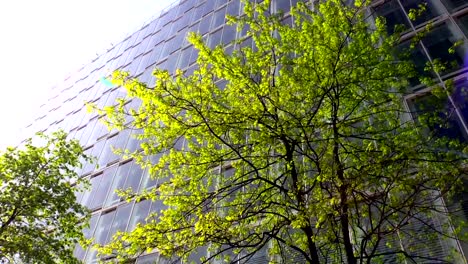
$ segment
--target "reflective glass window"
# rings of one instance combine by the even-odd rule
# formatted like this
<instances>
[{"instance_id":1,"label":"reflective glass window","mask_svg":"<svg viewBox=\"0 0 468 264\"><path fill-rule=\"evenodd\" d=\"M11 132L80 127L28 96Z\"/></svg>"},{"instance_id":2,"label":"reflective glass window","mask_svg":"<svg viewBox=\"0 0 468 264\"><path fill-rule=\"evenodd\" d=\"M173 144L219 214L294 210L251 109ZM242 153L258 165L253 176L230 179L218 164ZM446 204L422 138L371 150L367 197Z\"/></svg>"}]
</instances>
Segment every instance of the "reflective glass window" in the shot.
<instances>
[{"instance_id":1,"label":"reflective glass window","mask_svg":"<svg viewBox=\"0 0 468 264\"><path fill-rule=\"evenodd\" d=\"M449 51L454 45L458 41L463 40L463 37L459 31L450 23L445 23L440 25L435 28L429 33L424 37L423 42L433 60L437 59L445 63L448 63L448 69L442 73L447 73L451 71L459 69L463 66L464 58L467 47L466 43L455 48L454 54Z\"/></svg>"},{"instance_id":2,"label":"reflective glass window","mask_svg":"<svg viewBox=\"0 0 468 264\"><path fill-rule=\"evenodd\" d=\"M203 9L202 16L206 15L207 14L212 11L213 11L215 3L215 0L207 0L202 7Z\"/></svg>"},{"instance_id":3,"label":"reflective glass window","mask_svg":"<svg viewBox=\"0 0 468 264\"><path fill-rule=\"evenodd\" d=\"M91 237L92 235L96 226L99 215L97 214L93 214L95 215L92 215L89 221L89 228L87 228L83 229L83 234L86 239L92 238ZM75 246L74 256L78 259L82 260L85 256L86 251L78 244L77 244L76 248Z\"/></svg>"},{"instance_id":4,"label":"reflective glass window","mask_svg":"<svg viewBox=\"0 0 468 264\"><path fill-rule=\"evenodd\" d=\"M103 167L110 163L119 159L119 155L115 154L112 148L114 148L117 141L118 137L119 136L115 135L110 138L107 139L101 154L99 158L98 165L101 167Z\"/></svg>"},{"instance_id":5,"label":"reflective glass window","mask_svg":"<svg viewBox=\"0 0 468 264\"><path fill-rule=\"evenodd\" d=\"M435 136L452 138L453 139L457 139L461 141L467 141L467 137L466 132L462 130L462 127L460 121L457 116L453 106L447 98L438 98L430 94L424 96L420 96L411 100L410 103L413 109L412 110L415 118L420 115L436 113L439 119L437 124L429 123L424 124L435 134ZM425 122L424 120L421 122Z\"/></svg>"},{"instance_id":6,"label":"reflective glass window","mask_svg":"<svg viewBox=\"0 0 468 264\"><path fill-rule=\"evenodd\" d=\"M188 67L190 58L190 55L192 51L193 47L188 47L181 51L177 66L177 68L182 69Z\"/></svg>"},{"instance_id":7,"label":"reflective glass window","mask_svg":"<svg viewBox=\"0 0 468 264\"><path fill-rule=\"evenodd\" d=\"M89 162L82 161L83 166L82 169L78 169L77 173L81 175L85 175L92 171L93 168L95 168L91 166ZM84 151L84 153L87 155L91 155L92 149L93 148L89 148ZM90 168L87 167L89 166Z\"/></svg>"},{"instance_id":8,"label":"reflective glass window","mask_svg":"<svg viewBox=\"0 0 468 264\"><path fill-rule=\"evenodd\" d=\"M456 107L458 108L466 124L467 122L468 124L468 80L467 78L463 78L463 79L456 81L452 90L453 91L451 95Z\"/></svg>"},{"instance_id":9,"label":"reflective glass window","mask_svg":"<svg viewBox=\"0 0 468 264\"><path fill-rule=\"evenodd\" d=\"M106 243L108 243L111 241L112 237L116 232L121 231L125 231L130 215L133 204L134 203L128 203L118 207L116 210L115 216L113 220L111 228L110 228L107 236Z\"/></svg>"},{"instance_id":10,"label":"reflective glass window","mask_svg":"<svg viewBox=\"0 0 468 264\"><path fill-rule=\"evenodd\" d=\"M143 170L140 165L133 162L131 168L128 173L126 181L124 186L123 189L126 189L131 188L132 192L137 192L139 188L138 188L140 184L143 173Z\"/></svg>"},{"instance_id":11,"label":"reflective glass window","mask_svg":"<svg viewBox=\"0 0 468 264\"><path fill-rule=\"evenodd\" d=\"M177 12L177 8L171 8L164 14L159 18L160 22L160 26L163 28L168 26L166 26L169 22L173 21L172 20L175 16Z\"/></svg>"},{"instance_id":12,"label":"reflective glass window","mask_svg":"<svg viewBox=\"0 0 468 264\"><path fill-rule=\"evenodd\" d=\"M291 5L290 0L274 0L272 1L273 5L276 5L276 9L277 11L281 11L285 13L290 11Z\"/></svg>"},{"instance_id":13,"label":"reflective glass window","mask_svg":"<svg viewBox=\"0 0 468 264\"><path fill-rule=\"evenodd\" d=\"M120 197L117 195L116 190L122 190L125 184L126 179L132 163L130 162L126 162L118 167L117 171L114 177L113 183L106 201L105 205L111 205L116 203L120 201Z\"/></svg>"},{"instance_id":14,"label":"reflective glass window","mask_svg":"<svg viewBox=\"0 0 468 264\"><path fill-rule=\"evenodd\" d=\"M141 60L135 73L136 76L140 75L145 70L148 65L149 67L149 61L151 53L151 52L148 53L143 55Z\"/></svg>"},{"instance_id":15,"label":"reflective glass window","mask_svg":"<svg viewBox=\"0 0 468 264\"><path fill-rule=\"evenodd\" d=\"M212 49L216 47L216 46L220 44L222 33L222 29L219 30L215 32L210 34L208 40L208 47L210 47Z\"/></svg>"},{"instance_id":16,"label":"reflective glass window","mask_svg":"<svg viewBox=\"0 0 468 264\"><path fill-rule=\"evenodd\" d=\"M193 50L192 48L192 54L191 52L190 60L189 64L195 63L198 57L199 50L194 48Z\"/></svg>"},{"instance_id":17,"label":"reflective glass window","mask_svg":"<svg viewBox=\"0 0 468 264\"><path fill-rule=\"evenodd\" d=\"M221 42L226 45L232 42L236 37L236 33L237 31L235 26L229 25L225 25L223 29L222 40Z\"/></svg>"},{"instance_id":18,"label":"reflective glass window","mask_svg":"<svg viewBox=\"0 0 468 264\"><path fill-rule=\"evenodd\" d=\"M211 28L214 29L220 26L225 24L226 8L227 7L224 7L214 13L212 23Z\"/></svg>"},{"instance_id":19,"label":"reflective glass window","mask_svg":"<svg viewBox=\"0 0 468 264\"><path fill-rule=\"evenodd\" d=\"M410 29L410 24L404 12L401 8L397 0L391 0L380 5L375 8L374 11L377 16L385 18L388 33L393 33L395 29L395 26L400 25L406 29Z\"/></svg>"},{"instance_id":20,"label":"reflective glass window","mask_svg":"<svg viewBox=\"0 0 468 264\"><path fill-rule=\"evenodd\" d=\"M213 15L211 14L202 18L202 20L200 22L199 28L199 32L202 36L203 35L210 31L210 26Z\"/></svg>"},{"instance_id":21,"label":"reflective glass window","mask_svg":"<svg viewBox=\"0 0 468 264\"><path fill-rule=\"evenodd\" d=\"M95 237L95 243L101 244L105 244L110 229L111 229L114 216L115 216L116 210L112 210L114 211L107 212L101 215L96 229L94 239Z\"/></svg>"},{"instance_id":22,"label":"reflective glass window","mask_svg":"<svg viewBox=\"0 0 468 264\"><path fill-rule=\"evenodd\" d=\"M171 46L174 44L172 41L174 38L173 38L165 42L160 54L159 62L165 59L170 53L170 52L174 47Z\"/></svg>"},{"instance_id":23,"label":"reflective glass window","mask_svg":"<svg viewBox=\"0 0 468 264\"><path fill-rule=\"evenodd\" d=\"M141 185L140 190L153 188L153 187L157 186L157 185L159 181L163 182L167 179L160 179L156 178L156 176L150 174L150 170L149 168L145 168L143 178ZM154 155L148 156L152 164L156 164L158 163L161 156L161 154L158 154Z\"/></svg>"},{"instance_id":24,"label":"reflective glass window","mask_svg":"<svg viewBox=\"0 0 468 264\"><path fill-rule=\"evenodd\" d=\"M190 19L190 24L195 23L193 22L197 21L202 18L203 9L202 6L201 6L194 8L193 14L191 20Z\"/></svg>"},{"instance_id":25,"label":"reflective glass window","mask_svg":"<svg viewBox=\"0 0 468 264\"><path fill-rule=\"evenodd\" d=\"M193 6L193 1L184 1L184 2L180 4L178 12L178 16L183 15L184 15L184 13L190 10Z\"/></svg>"},{"instance_id":26,"label":"reflective glass window","mask_svg":"<svg viewBox=\"0 0 468 264\"><path fill-rule=\"evenodd\" d=\"M156 32L158 23L159 23L159 19L156 19L151 22L150 22L148 26L148 30L146 32L147 36L148 35L152 34Z\"/></svg>"},{"instance_id":27,"label":"reflective glass window","mask_svg":"<svg viewBox=\"0 0 468 264\"><path fill-rule=\"evenodd\" d=\"M151 264L155 263L156 259L158 259L158 255L156 253L152 253L154 254L151 254L139 257L137 260L136 264Z\"/></svg>"},{"instance_id":28,"label":"reflective glass window","mask_svg":"<svg viewBox=\"0 0 468 264\"><path fill-rule=\"evenodd\" d=\"M185 38L185 33L181 32L180 33L176 35L176 37L172 39L170 44L169 44L171 48L169 50L169 54L170 54L177 50L181 48L181 44L184 42Z\"/></svg>"},{"instance_id":29,"label":"reflective glass window","mask_svg":"<svg viewBox=\"0 0 468 264\"><path fill-rule=\"evenodd\" d=\"M90 207L91 209L98 208L102 207L105 201L112 183L114 175L117 169L117 166L113 166L105 170L102 174L97 177L101 177L97 191L94 195Z\"/></svg>"},{"instance_id":30,"label":"reflective glass window","mask_svg":"<svg viewBox=\"0 0 468 264\"><path fill-rule=\"evenodd\" d=\"M93 130L87 143L88 145L92 144L97 140L101 138L108 133L107 132L107 127L103 124L101 120L96 118L94 122L95 122L93 129Z\"/></svg>"},{"instance_id":31,"label":"reflective glass window","mask_svg":"<svg viewBox=\"0 0 468 264\"><path fill-rule=\"evenodd\" d=\"M155 48L151 51L150 56L148 60L148 64L150 65L155 63L160 60L159 59L161 55L162 48L164 44L165 43L162 43L158 45L154 47Z\"/></svg>"},{"instance_id":32,"label":"reflective glass window","mask_svg":"<svg viewBox=\"0 0 468 264\"><path fill-rule=\"evenodd\" d=\"M98 190L99 185L101 178L102 177L97 176L95 177L94 177L89 180L90 184L90 186L88 190L84 193L81 202L81 204L89 208L91 205L93 201L93 197L94 195Z\"/></svg>"},{"instance_id":33,"label":"reflective glass window","mask_svg":"<svg viewBox=\"0 0 468 264\"><path fill-rule=\"evenodd\" d=\"M467 35L468 37L468 14L464 14L466 15L457 18L457 22L460 27L463 31L466 37Z\"/></svg>"},{"instance_id":34,"label":"reflective glass window","mask_svg":"<svg viewBox=\"0 0 468 264\"><path fill-rule=\"evenodd\" d=\"M130 221L128 226L127 231L132 231L136 227L138 223L143 224L145 223L145 220L148 215L151 204L151 200L144 200L135 204Z\"/></svg>"},{"instance_id":35,"label":"reflective glass window","mask_svg":"<svg viewBox=\"0 0 468 264\"><path fill-rule=\"evenodd\" d=\"M448 10L453 11L459 9L461 9L468 6L468 2L465 0L442 0L442 4L443 2L445 6L446 6Z\"/></svg>"},{"instance_id":36,"label":"reflective glass window","mask_svg":"<svg viewBox=\"0 0 468 264\"><path fill-rule=\"evenodd\" d=\"M131 152L133 152L139 149L140 147L140 140L136 138L137 135L142 133L143 132L142 129L138 129L136 130L132 130L132 132L125 148Z\"/></svg>"},{"instance_id":37,"label":"reflective glass window","mask_svg":"<svg viewBox=\"0 0 468 264\"><path fill-rule=\"evenodd\" d=\"M104 143L105 143L104 140L102 140L98 142L94 144L94 145L91 149L91 153L89 154L93 157L99 158L99 156L102 150ZM96 167L96 164L92 163L87 163L83 168L82 174L86 174L92 172L93 172Z\"/></svg>"},{"instance_id":38,"label":"reflective glass window","mask_svg":"<svg viewBox=\"0 0 468 264\"><path fill-rule=\"evenodd\" d=\"M227 15L236 16L238 16L239 15L240 1L230 1L227 6ZM288 2L285 0L280 0L286 2Z\"/></svg>"},{"instance_id":39,"label":"reflective glass window","mask_svg":"<svg viewBox=\"0 0 468 264\"><path fill-rule=\"evenodd\" d=\"M418 9L418 6L422 4L427 4L426 6L426 10L411 23L416 26L429 20L436 17L444 12L444 8L442 4L441 4L439 0L413 0L409 1L401 1L402 5L403 5L406 12L410 12L411 9Z\"/></svg>"},{"instance_id":40,"label":"reflective glass window","mask_svg":"<svg viewBox=\"0 0 468 264\"><path fill-rule=\"evenodd\" d=\"M399 45L399 49L402 53L401 54L403 60L408 60L412 61L416 71L416 76L410 79L409 81L412 86L417 86L420 82L418 77L432 77L432 73L425 71L426 64L429 60L423 51L421 46L419 43L414 49L410 49L411 40L407 41L403 42Z\"/></svg>"}]
</instances>

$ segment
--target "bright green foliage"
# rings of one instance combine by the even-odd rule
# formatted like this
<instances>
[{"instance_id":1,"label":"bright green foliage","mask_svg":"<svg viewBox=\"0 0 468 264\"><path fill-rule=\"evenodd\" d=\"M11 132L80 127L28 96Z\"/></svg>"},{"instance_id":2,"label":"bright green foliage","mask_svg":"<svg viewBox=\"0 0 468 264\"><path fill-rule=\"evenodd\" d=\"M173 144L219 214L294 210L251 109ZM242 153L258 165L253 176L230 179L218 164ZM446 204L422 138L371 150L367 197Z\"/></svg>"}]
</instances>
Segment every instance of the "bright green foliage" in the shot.
<instances>
[{"instance_id":1,"label":"bright green foliage","mask_svg":"<svg viewBox=\"0 0 468 264\"><path fill-rule=\"evenodd\" d=\"M77 141L67 141L65 132L57 132L49 136L39 135L43 144L34 147L30 138L22 147L8 149L0 154L0 262L5 263L38 263L79 263L73 256L73 251L77 242L83 238L81 231L87 225L88 213L87 209L77 203L74 192L78 190L70 182L78 182L78 175L73 169L80 166L80 158L86 158L83 154L82 149Z\"/></svg>"},{"instance_id":2,"label":"bright green foliage","mask_svg":"<svg viewBox=\"0 0 468 264\"><path fill-rule=\"evenodd\" d=\"M441 195L449 195L466 173L463 165L466 156L460 143L436 136L437 131L425 127L437 127L441 115L420 115L420 122L413 122L402 102L408 85L407 79L414 75L412 64L397 58L398 36L386 36L385 23L381 18L370 24L365 11L368 1L356 7L343 6L339 0L328 0L311 8L301 3L292 12L294 26L282 25L278 14L267 14L268 1L254 7L246 2L244 18L236 20L240 28L249 25L247 37L252 37L256 48L245 47L228 54L220 46L210 51L199 36L191 35L190 40L199 51L198 68L190 77L179 71L174 77L164 70L155 70L156 84L148 86L119 72L114 75L114 82L125 87L129 96L139 98L142 103L138 110L126 111L122 101L118 107L106 109L109 123L122 128L125 114L133 115L133 126L145 129L139 139L144 139L143 153L132 153L137 161L151 168L152 176L162 180L160 186L138 198L161 199L168 207L129 234L120 233L110 245L100 249L105 254L115 253L122 259L134 257L139 252L157 249L162 256L186 259L197 250L207 249L210 253L203 260L208 262L233 260L229 255L238 254L244 262L262 248L268 247L273 262L291 261L293 256L299 256L311 263L331 263L373 263L386 255L395 255L395 259L420 261L416 244L403 248L397 241L410 241L414 236L432 238L434 233L411 230L411 226L435 215ZM159 158L155 166L144 162L149 154ZM232 175L225 173L231 167L236 170Z\"/></svg>"}]
</instances>

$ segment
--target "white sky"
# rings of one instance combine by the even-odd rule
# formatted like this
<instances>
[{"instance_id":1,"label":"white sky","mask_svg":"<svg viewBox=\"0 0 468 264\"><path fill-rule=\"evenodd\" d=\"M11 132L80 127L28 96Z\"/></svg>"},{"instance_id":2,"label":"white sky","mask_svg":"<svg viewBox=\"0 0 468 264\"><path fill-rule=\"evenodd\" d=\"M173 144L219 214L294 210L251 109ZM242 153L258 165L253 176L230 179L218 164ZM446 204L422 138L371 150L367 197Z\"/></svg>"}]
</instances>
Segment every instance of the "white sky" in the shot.
<instances>
[{"instance_id":1,"label":"white sky","mask_svg":"<svg viewBox=\"0 0 468 264\"><path fill-rule=\"evenodd\" d=\"M136 30L153 16L158 15L161 9L166 7L177 0L23 0L0 0L0 151L6 146L14 145L21 130L31 120L35 109L46 100L49 87L65 78L68 73L87 63L99 53L110 47L110 43L117 43L126 35Z\"/></svg>"}]
</instances>

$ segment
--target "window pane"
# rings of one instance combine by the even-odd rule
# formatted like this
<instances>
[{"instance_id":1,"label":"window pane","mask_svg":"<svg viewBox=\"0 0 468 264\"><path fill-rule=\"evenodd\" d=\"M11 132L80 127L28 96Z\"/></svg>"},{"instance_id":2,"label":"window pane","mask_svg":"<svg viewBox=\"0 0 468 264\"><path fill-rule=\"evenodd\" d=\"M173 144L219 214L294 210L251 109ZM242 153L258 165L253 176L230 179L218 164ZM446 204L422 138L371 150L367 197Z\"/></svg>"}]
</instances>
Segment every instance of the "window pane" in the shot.
<instances>
[{"instance_id":1,"label":"window pane","mask_svg":"<svg viewBox=\"0 0 468 264\"><path fill-rule=\"evenodd\" d=\"M436 114L438 118L437 123L433 122L431 118L425 118L421 120L436 137L445 137L462 141L466 141L466 134L463 132L460 121L457 116L453 106L447 98L440 99L430 94L412 99L411 102L415 116L424 116Z\"/></svg>"},{"instance_id":2,"label":"window pane","mask_svg":"<svg viewBox=\"0 0 468 264\"><path fill-rule=\"evenodd\" d=\"M117 169L117 166L112 166L114 167L109 168L104 171L102 175L98 176L101 178L98 190L94 196L93 200L90 207L93 208L98 208L102 207L103 203L104 203L109 192L110 187L112 183L114 175Z\"/></svg>"},{"instance_id":3,"label":"window pane","mask_svg":"<svg viewBox=\"0 0 468 264\"><path fill-rule=\"evenodd\" d=\"M442 0L442 1L447 8L447 9L451 10L460 9L463 7L464 7L468 6L468 2L465 0Z\"/></svg>"},{"instance_id":4,"label":"window pane","mask_svg":"<svg viewBox=\"0 0 468 264\"><path fill-rule=\"evenodd\" d=\"M92 238L91 237L92 235L96 226L99 215L97 214L95 214L91 216L89 223L89 228L87 228L83 229L83 234L86 239ZM86 250L81 247L81 246L77 244L74 251L74 256L78 259L82 260L85 256Z\"/></svg>"},{"instance_id":5,"label":"window pane","mask_svg":"<svg viewBox=\"0 0 468 264\"><path fill-rule=\"evenodd\" d=\"M133 152L139 149L141 141L136 138L135 137L143 132L142 129L138 129L136 130L132 130L128 141L126 147L126 149L130 151L131 152Z\"/></svg>"},{"instance_id":6,"label":"window pane","mask_svg":"<svg viewBox=\"0 0 468 264\"><path fill-rule=\"evenodd\" d=\"M462 67L466 48L466 44L461 45L456 48L454 53L450 53L449 50L453 47L455 43L463 38L459 32L454 28L452 24L442 24L431 31L423 40L423 42L433 60L438 58L441 62L448 63L448 68L442 73L444 74L458 69Z\"/></svg>"},{"instance_id":7,"label":"window pane","mask_svg":"<svg viewBox=\"0 0 468 264\"><path fill-rule=\"evenodd\" d=\"M392 0L394 1L389 1L375 8L374 10L377 16L385 18L387 28L387 32L390 34L394 32L395 26L402 25L405 29L409 29L410 25L406 16L396 0Z\"/></svg>"},{"instance_id":8,"label":"window pane","mask_svg":"<svg viewBox=\"0 0 468 264\"><path fill-rule=\"evenodd\" d=\"M467 14L463 16L462 16L458 18L457 17L458 24L461 28L466 36L468 36L468 14Z\"/></svg>"},{"instance_id":9,"label":"window pane","mask_svg":"<svg viewBox=\"0 0 468 264\"><path fill-rule=\"evenodd\" d=\"M106 206L113 204L114 204L120 201L120 197L117 195L116 190L120 190L123 189L126 179L128 173L131 166L131 162L126 163L119 166L115 175L114 178L112 186L106 202Z\"/></svg>"},{"instance_id":10,"label":"window pane","mask_svg":"<svg viewBox=\"0 0 468 264\"><path fill-rule=\"evenodd\" d=\"M111 227L109 230L108 237L107 235L106 243L108 243L111 241L112 237L116 232L121 231L125 231L130 215L133 203L129 203L118 207Z\"/></svg>"},{"instance_id":11,"label":"window pane","mask_svg":"<svg viewBox=\"0 0 468 264\"><path fill-rule=\"evenodd\" d=\"M138 223L142 224L145 223L145 220L148 215L151 204L151 200L144 200L140 202L135 204L127 231L132 231L136 227Z\"/></svg>"},{"instance_id":12,"label":"window pane","mask_svg":"<svg viewBox=\"0 0 468 264\"><path fill-rule=\"evenodd\" d=\"M93 199L99 189L99 186L101 179L100 175L97 176L90 179L90 189L86 191L86 192L83 196L82 201L81 201L83 205L91 209L94 209L90 207L92 206L94 200Z\"/></svg>"},{"instance_id":13,"label":"window pane","mask_svg":"<svg viewBox=\"0 0 468 264\"><path fill-rule=\"evenodd\" d=\"M123 189L126 189L131 188L133 192L137 192L139 187L143 172L142 168L137 164L133 162L130 170L127 176L127 179Z\"/></svg>"},{"instance_id":14,"label":"window pane","mask_svg":"<svg viewBox=\"0 0 468 264\"><path fill-rule=\"evenodd\" d=\"M155 262L158 258L157 254L155 253L147 255L138 258L136 263L139 264L151 264L155 263Z\"/></svg>"},{"instance_id":15,"label":"window pane","mask_svg":"<svg viewBox=\"0 0 468 264\"><path fill-rule=\"evenodd\" d=\"M101 167L105 166L109 163L110 163L119 159L119 156L111 149L116 147L115 146L118 138L118 135L114 135L113 137L107 139L102 151L102 152L99 158L98 165Z\"/></svg>"},{"instance_id":16,"label":"window pane","mask_svg":"<svg viewBox=\"0 0 468 264\"><path fill-rule=\"evenodd\" d=\"M422 12L421 16L418 16L416 20L411 22L416 26L429 20L443 13L444 12L444 8L438 0L413 0L409 1L401 1L402 5L403 5L406 12L410 12L411 9L418 9L418 5L424 4L428 4L426 6L426 11Z\"/></svg>"},{"instance_id":17,"label":"window pane","mask_svg":"<svg viewBox=\"0 0 468 264\"><path fill-rule=\"evenodd\" d=\"M107 236L109 231L110 230L113 219L116 212L114 209L113 211L105 213L106 214L101 215L95 234L94 239L95 237L95 243L104 244L106 241Z\"/></svg>"},{"instance_id":18,"label":"window pane","mask_svg":"<svg viewBox=\"0 0 468 264\"><path fill-rule=\"evenodd\" d=\"M277 12L281 11L285 13L290 11L291 5L291 4L289 0L273 0L272 3L274 6L276 3L276 10Z\"/></svg>"},{"instance_id":19,"label":"window pane","mask_svg":"<svg viewBox=\"0 0 468 264\"><path fill-rule=\"evenodd\" d=\"M429 60L423 51L421 46L419 43L414 49L410 49L411 39L400 44L398 48L401 52L402 58L400 58L404 60L408 60L412 61L416 71L416 76L410 79L409 81L412 86L416 86L416 85L420 84L419 77L433 77L431 73L425 71L426 64Z\"/></svg>"}]
</instances>

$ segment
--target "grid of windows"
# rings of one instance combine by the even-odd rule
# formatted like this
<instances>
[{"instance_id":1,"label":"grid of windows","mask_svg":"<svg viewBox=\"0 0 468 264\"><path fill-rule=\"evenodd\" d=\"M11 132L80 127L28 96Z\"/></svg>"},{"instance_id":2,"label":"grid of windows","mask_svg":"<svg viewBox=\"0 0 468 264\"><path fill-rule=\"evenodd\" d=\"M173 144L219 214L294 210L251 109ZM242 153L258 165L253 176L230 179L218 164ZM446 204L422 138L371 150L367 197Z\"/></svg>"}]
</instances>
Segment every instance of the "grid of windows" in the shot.
<instances>
[{"instance_id":1,"label":"grid of windows","mask_svg":"<svg viewBox=\"0 0 468 264\"><path fill-rule=\"evenodd\" d=\"M149 178L148 172L143 170L131 160L124 160L113 152L112 148L126 148L132 151L138 150L140 142L131 135L142 132L126 130L118 132L113 131L109 132L99 120L99 116L86 113L84 102L93 102L100 108L114 103L116 98L125 97L123 89L107 87L101 80L117 69L124 69L147 83L154 81L151 72L155 66L167 69L172 72L179 68L191 73L198 53L185 39L186 34L193 31L203 35L210 47L223 43L228 51L233 49L232 41L238 36L234 26L226 25L226 15L239 16L243 9L239 0L223 1L219 0L181 0L168 10L163 11L160 16L102 54L53 89L54 95L40 109L33 123L26 128L25 135L31 135L37 131L51 131L61 128L69 132L70 136L79 140L88 153L98 158L97 165L85 164L80 172L85 177L90 177L91 187L88 191L78 194L79 201L93 210L90 229L85 230L86 237L94 237L97 242L106 243L117 230L131 230L139 223L143 222L150 211L160 210L162 205L148 201L125 203L115 194L114 190L129 188L136 191L156 186L157 182ZM401 24L405 28L401 49L407 47L411 38L429 22L433 23L434 29L418 46L410 55L420 74L428 74L423 71L425 63L436 59L455 62L442 73L427 75L442 81L456 77L455 88L451 96L444 104L446 108L451 109L450 124L443 128L437 128L441 134L447 134L468 141L468 106L461 95L468 87L466 68L468 45L468 2L463 0L418 0L412 1L392 0L390 1L377 1L371 11L386 18L389 32L393 32L395 25ZM410 109L423 110L429 97L428 90L415 80L411 80L413 92L406 99ZM287 11L300 0L271 0L271 8L273 12L284 11L285 17L284 23L292 23ZM427 2L427 12L415 21L408 20L408 11L423 2ZM75 255L89 263L96 263L96 253L91 249L76 248ZM158 257L154 254L141 257L136 263L148 263ZM461 43L452 54L446 51L455 43ZM241 45L252 45L252 40L247 40ZM137 105L136 100L129 105Z\"/></svg>"}]
</instances>

